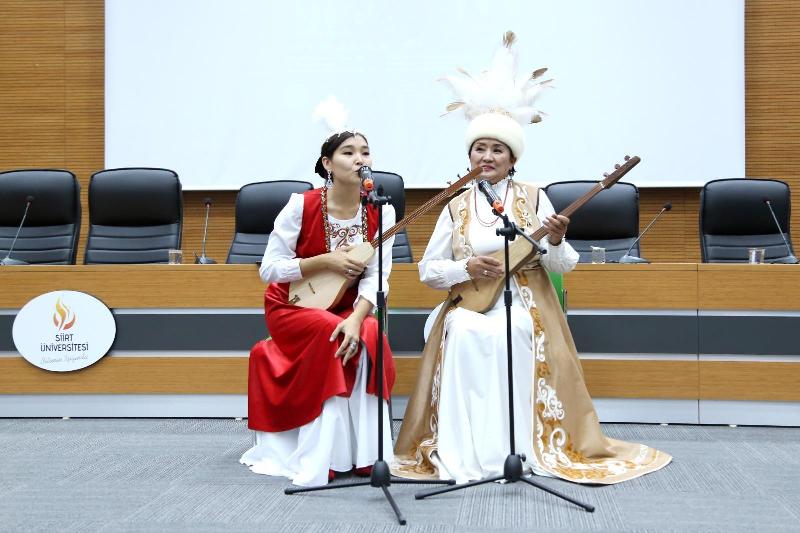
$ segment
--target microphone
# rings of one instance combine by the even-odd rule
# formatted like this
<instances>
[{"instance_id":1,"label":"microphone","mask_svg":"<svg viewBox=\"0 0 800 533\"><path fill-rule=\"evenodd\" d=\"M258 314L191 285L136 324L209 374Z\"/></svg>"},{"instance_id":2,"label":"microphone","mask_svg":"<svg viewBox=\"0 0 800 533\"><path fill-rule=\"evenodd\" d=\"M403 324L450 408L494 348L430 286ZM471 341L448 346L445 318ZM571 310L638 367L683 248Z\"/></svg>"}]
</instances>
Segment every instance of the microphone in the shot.
<instances>
[{"instance_id":1,"label":"microphone","mask_svg":"<svg viewBox=\"0 0 800 533\"><path fill-rule=\"evenodd\" d=\"M10 266L29 265L25 261L13 259L10 257L26 218L30 205L34 200L34 196L28 195L26 198L26 206L21 221L6 257L0 260L0 265L5 266Z\"/></svg>"},{"instance_id":2,"label":"microphone","mask_svg":"<svg viewBox=\"0 0 800 533\"><path fill-rule=\"evenodd\" d=\"M374 187L374 181L371 168L365 165L360 168L358 172L360 177L362 181L362 187L368 192L373 191Z\"/></svg>"},{"instance_id":3,"label":"microphone","mask_svg":"<svg viewBox=\"0 0 800 533\"><path fill-rule=\"evenodd\" d=\"M791 248L787 239L781 228L775 213L772 207L770 198L764 196L763 201L768 207L774 221L787 249L787 257L777 259L770 261L771 263L786 264L796 264L800 261L797 257L793 255Z\"/></svg>"},{"instance_id":4,"label":"microphone","mask_svg":"<svg viewBox=\"0 0 800 533\"><path fill-rule=\"evenodd\" d=\"M483 179L478 181L477 186L484 195L487 201L497 215L501 215L504 211L504 207L502 202L496 194L487 180Z\"/></svg>"},{"instance_id":5,"label":"microphone","mask_svg":"<svg viewBox=\"0 0 800 533\"><path fill-rule=\"evenodd\" d=\"M659 212L645 229L636 239L631 245L623 256L617 261L621 264L630 264L649 263L648 260L635 256L630 256L629 254L632 249L648 231L650 228L663 213L672 209L672 204L668 202L662 206L661 212Z\"/></svg>"},{"instance_id":6,"label":"microphone","mask_svg":"<svg viewBox=\"0 0 800 533\"><path fill-rule=\"evenodd\" d=\"M208 222L210 209L213 200L209 197L205 197L203 201L206 209L204 230L202 242L202 247L201 256L198 257L195 252L195 264L216 264L216 261L206 256L206 246Z\"/></svg>"},{"instance_id":7,"label":"microphone","mask_svg":"<svg viewBox=\"0 0 800 533\"><path fill-rule=\"evenodd\" d=\"M368 166L365 165L360 168L358 172L361 179L361 199L362 205L366 205L369 203L375 203L376 193L374 190L374 179L372 175L372 169Z\"/></svg>"}]
</instances>

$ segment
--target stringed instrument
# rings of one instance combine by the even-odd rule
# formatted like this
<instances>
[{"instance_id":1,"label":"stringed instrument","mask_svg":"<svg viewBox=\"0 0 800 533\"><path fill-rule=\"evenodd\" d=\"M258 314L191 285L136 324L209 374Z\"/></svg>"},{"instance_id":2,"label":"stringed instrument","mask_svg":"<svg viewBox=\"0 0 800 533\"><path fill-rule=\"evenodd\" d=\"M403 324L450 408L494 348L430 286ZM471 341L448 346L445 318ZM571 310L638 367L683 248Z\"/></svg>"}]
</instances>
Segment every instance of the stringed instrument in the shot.
<instances>
[{"instance_id":1,"label":"stringed instrument","mask_svg":"<svg viewBox=\"0 0 800 533\"><path fill-rule=\"evenodd\" d=\"M458 307L482 313L492 308L503 290L505 277L501 276L495 279L487 278L469 280L455 285L450 290L449 299ZM615 166L615 170L610 174L604 174L605 178L558 214L569 217L601 191L611 187L640 162L640 158L636 156L630 157L626 155L624 164ZM533 259L539 252L525 239L519 238L509 244L509 271L512 275ZM548 234L547 228L542 226L529 235L533 240L537 242ZM504 247L490 256L504 263Z\"/></svg>"},{"instance_id":2,"label":"stringed instrument","mask_svg":"<svg viewBox=\"0 0 800 533\"><path fill-rule=\"evenodd\" d=\"M291 283L289 288L288 303L301 307L310 308L329 309L339 302L352 281L342 274L326 269L312 274L305 278ZM473 170L450 185L402 220L397 223L383 234L384 241L399 232L419 217L429 211L441 201L480 175L482 169L480 167ZM365 263L371 258L379 244L377 236L373 241L359 244L352 247L346 254L350 257L360 262Z\"/></svg>"}]
</instances>

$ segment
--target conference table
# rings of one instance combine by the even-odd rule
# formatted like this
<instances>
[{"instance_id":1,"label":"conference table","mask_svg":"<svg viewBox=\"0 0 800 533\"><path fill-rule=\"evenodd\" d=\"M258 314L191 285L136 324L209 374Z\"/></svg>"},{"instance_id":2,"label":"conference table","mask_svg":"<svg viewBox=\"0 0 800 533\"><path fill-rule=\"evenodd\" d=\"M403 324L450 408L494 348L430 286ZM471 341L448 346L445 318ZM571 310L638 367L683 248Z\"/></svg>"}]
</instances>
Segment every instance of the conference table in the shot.
<instances>
[{"instance_id":1,"label":"conference table","mask_svg":"<svg viewBox=\"0 0 800 533\"><path fill-rule=\"evenodd\" d=\"M268 334L263 318L263 286L255 265L96 265L0 267L0 416L246 416L248 349ZM583 264L564 276L569 321L581 359L586 382L602 420L619 421L800 424L800 265L682 264L639 265ZM29 300L43 293L60 290L81 291L96 297L112 310L117 328L116 339L108 355L88 368L71 372L47 372L27 362L16 350L10 333L15 315ZM416 264L395 264L390 277L388 332L399 372L394 390L399 406L412 389L423 344L422 330L428 314L446 294L420 284Z\"/></svg>"}]
</instances>

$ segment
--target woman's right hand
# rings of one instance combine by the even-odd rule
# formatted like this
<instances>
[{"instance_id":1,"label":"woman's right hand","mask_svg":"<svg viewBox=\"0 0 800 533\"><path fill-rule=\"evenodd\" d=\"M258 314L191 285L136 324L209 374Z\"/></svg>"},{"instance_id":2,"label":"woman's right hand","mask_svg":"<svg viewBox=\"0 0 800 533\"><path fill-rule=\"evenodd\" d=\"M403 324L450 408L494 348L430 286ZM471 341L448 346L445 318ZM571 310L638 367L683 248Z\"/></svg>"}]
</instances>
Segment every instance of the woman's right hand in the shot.
<instances>
[{"instance_id":1,"label":"woman's right hand","mask_svg":"<svg viewBox=\"0 0 800 533\"><path fill-rule=\"evenodd\" d=\"M337 249L327 254L327 258L326 265L328 269L343 275L349 279L353 280L359 277L367 265L348 256L346 253L354 247L348 245Z\"/></svg>"},{"instance_id":2,"label":"woman's right hand","mask_svg":"<svg viewBox=\"0 0 800 533\"><path fill-rule=\"evenodd\" d=\"M504 269L500 261L490 256L476 256L469 259L466 265L466 270L472 279L496 279L502 277L504 273Z\"/></svg>"}]
</instances>

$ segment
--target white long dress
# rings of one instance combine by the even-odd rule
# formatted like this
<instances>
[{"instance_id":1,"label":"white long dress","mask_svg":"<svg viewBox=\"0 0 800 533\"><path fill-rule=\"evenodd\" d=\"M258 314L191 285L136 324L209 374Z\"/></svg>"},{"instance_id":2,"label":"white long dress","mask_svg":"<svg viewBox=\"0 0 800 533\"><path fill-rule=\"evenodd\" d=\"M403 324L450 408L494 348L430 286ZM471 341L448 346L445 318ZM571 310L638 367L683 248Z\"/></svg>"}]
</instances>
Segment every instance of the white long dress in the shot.
<instances>
[{"instance_id":1,"label":"white long dress","mask_svg":"<svg viewBox=\"0 0 800 533\"><path fill-rule=\"evenodd\" d=\"M327 483L328 470L347 472L354 466L359 468L372 465L378 459L377 430L377 397L366 393L368 374L366 350L363 346L353 391L349 398L334 396L324 402L322 412L316 419L298 428L281 432L255 432L255 445L242 455L240 463L248 465L253 473L287 477L298 486L315 486ZM303 195L293 193L287 205L277 216L259 272L264 282L292 282L302 278L295 248L302 223ZM362 242L362 206L356 215L347 221L328 216L331 227L331 250ZM378 285L377 253L368 263L358 287L357 303L361 297L375 304ZM390 462L393 457L390 422L386 400L382 402L384 427L383 454L385 461ZM384 242L383 267L383 290L388 293L388 280L392 263L393 237ZM385 231L395 224L395 211L391 205L383 206L383 227Z\"/></svg>"},{"instance_id":2,"label":"white long dress","mask_svg":"<svg viewBox=\"0 0 800 533\"><path fill-rule=\"evenodd\" d=\"M438 412L438 463L440 479L453 478L459 483L502 473L505 459L509 453L509 425L507 398L506 317L502 296L492 309L482 315L459 307L451 311L445 321L445 339ZM454 261L452 244L453 223L446 207L438 220L433 234L419 266L421 280L432 288L445 289L470 278L465 269L466 260ZM512 283L512 345L515 376L532 376L532 319L521 299L516 283ZM469 208L478 215L470 217L469 236L474 255L487 255L503 248L503 238L496 235L495 230L502 225L480 193L472 193L477 201ZM527 456L526 466L542 473L535 463L530 435L532 428L531 379L514 379L515 451ZM545 269L552 272L568 272L578 263L578 254L565 240L557 246L550 245L546 236L539 244L548 251L540 260ZM539 191L537 217L542 221L555 212L545 192ZM505 198L509 180L504 180L493 186L499 198ZM426 336L438 312L438 307L430 316L426 325ZM513 199L507 198L506 205L510 205Z\"/></svg>"}]
</instances>

